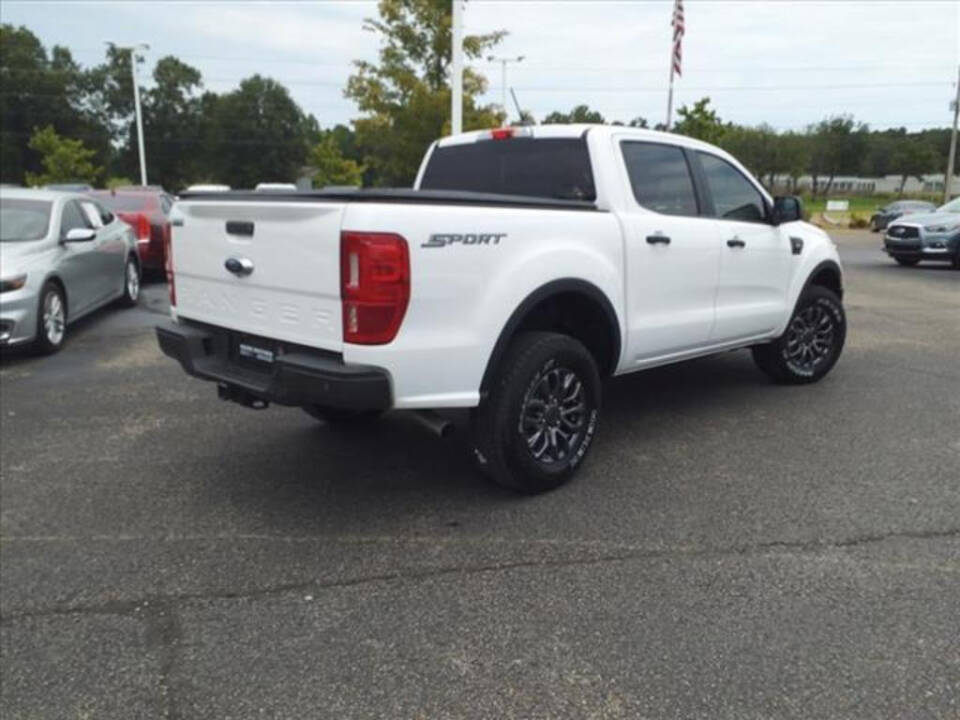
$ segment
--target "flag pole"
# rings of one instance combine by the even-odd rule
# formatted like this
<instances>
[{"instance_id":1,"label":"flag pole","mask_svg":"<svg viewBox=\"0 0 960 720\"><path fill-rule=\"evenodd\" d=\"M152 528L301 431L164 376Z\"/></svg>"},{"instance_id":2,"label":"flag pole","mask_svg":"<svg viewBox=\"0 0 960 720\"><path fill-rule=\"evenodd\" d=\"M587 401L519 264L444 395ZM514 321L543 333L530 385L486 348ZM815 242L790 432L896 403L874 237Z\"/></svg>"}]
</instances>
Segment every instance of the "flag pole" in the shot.
<instances>
[{"instance_id":1,"label":"flag pole","mask_svg":"<svg viewBox=\"0 0 960 720\"><path fill-rule=\"evenodd\" d=\"M672 120L673 95L674 87L674 61L672 51L671 54L671 64L668 95L666 121L666 131L670 132Z\"/></svg>"},{"instance_id":2,"label":"flag pole","mask_svg":"<svg viewBox=\"0 0 960 720\"><path fill-rule=\"evenodd\" d=\"M681 75L681 66L682 53L681 46L682 38L685 32L685 24L683 11L682 0L675 0L671 24L673 29L672 38L670 64L670 75L665 129L669 132L672 126L672 118L674 85L675 75Z\"/></svg>"}]
</instances>

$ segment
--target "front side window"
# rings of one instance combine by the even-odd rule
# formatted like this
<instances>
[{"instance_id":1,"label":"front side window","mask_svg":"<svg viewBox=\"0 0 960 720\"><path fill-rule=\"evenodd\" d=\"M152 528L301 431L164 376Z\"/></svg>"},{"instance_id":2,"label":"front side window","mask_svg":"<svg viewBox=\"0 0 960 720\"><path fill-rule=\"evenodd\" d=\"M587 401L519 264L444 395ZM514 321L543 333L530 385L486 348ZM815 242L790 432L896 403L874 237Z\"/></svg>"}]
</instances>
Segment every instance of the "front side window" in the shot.
<instances>
[{"instance_id":1,"label":"front side window","mask_svg":"<svg viewBox=\"0 0 960 720\"><path fill-rule=\"evenodd\" d=\"M656 143L627 141L621 144L623 156L634 195L638 203L644 207L662 214L694 216L698 215L698 207L690 170L682 149L678 147Z\"/></svg>"},{"instance_id":2,"label":"front side window","mask_svg":"<svg viewBox=\"0 0 960 720\"><path fill-rule=\"evenodd\" d=\"M95 206L100 216L102 222L104 226L109 225L114 219L113 213L106 209L102 204L98 203L94 203Z\"/></svg>"},{"instance_id":3,"label":"front side window","mask_svg":"<svg viewBox=\"0 0 960 720\"><path fill-rule=\"evenodd\" d=\"M70 230L77 229L88 229L93 227L87 219L76 202L70 201L65 204L63 210L61 220L61 237L65 237Z\"/></svg>"},{"instance_id":4,"label":"front side window","mask_svg":"<svg viewBox=\"0 0 960 720\"><path fill-rule=\"evenodd\" d=\"M708 153L698 152L708 185L713 198L716 216L724 219L754 222L764 222L766 217L765 205L763 197L753 184L737 169L728 162Z\"/></svg>"},{"instance_id":5,"label":"front side window","mask_svg":"<svg viewBox=\"0 0 960 720\"><path fill-rule=\"evenodd\" d=\"M88 219L90 226L96 229L103 227L104 223L99 211L97 207L90 201L85 201L81 203L82 209Z\"/></svg>"}]
</instances>

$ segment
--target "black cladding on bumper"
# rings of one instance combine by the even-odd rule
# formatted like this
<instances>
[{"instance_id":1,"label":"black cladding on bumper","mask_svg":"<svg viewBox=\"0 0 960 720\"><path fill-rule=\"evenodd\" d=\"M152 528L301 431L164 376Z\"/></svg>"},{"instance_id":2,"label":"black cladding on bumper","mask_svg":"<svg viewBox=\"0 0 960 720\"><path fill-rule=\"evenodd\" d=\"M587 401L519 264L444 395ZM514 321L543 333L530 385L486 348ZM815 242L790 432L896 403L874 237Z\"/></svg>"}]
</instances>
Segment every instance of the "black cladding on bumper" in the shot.
<instances>
[{"instance_id":1,"label":"black cladding on bumper","mask_svg":"<svg viewBox=\"0 0 960 720\"><path fill-rule=\"evenodd\" d=\"M231 332L220 328L169 322L156 326L159 348L167 355L179 361L185 372L195 377L216 382L222 386L270 402L293 406L313 405L352 410L386 410L393 404L389 376L385 370L369 366L345 364L340 356L297 346L289 346L270 363L255 367L239 362L231 356Z\"/></svg>"}]
</instances>

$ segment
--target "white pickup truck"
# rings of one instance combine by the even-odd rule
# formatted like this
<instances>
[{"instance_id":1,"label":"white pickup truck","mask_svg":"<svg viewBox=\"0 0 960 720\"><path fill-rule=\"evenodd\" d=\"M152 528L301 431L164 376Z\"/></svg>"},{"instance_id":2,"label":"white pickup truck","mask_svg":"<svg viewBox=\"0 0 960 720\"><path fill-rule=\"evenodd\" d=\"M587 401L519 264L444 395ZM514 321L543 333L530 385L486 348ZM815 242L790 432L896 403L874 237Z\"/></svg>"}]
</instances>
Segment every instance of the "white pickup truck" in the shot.
<instances>
[{"instance_id":1,"label":"white pickup truck","mask_svg":"<svg viewBox=\"0 0 960 720\"><path fill-rule=\"evenodd\" d=\"M570 478L584 459L598 430L602 378L748 346L759 368L777 382L806 383L821 379L839 359L846 333L840 264L835 246L823 231L802 221L797 198L773 198L734 158L716 147L681 136L615 126L557 125L471 132L438 140L427 151L413 189L276 193L185 193L174 208L169 277L172 321L157 328L160 347L191 375L217 382L220 396L255 408L274 403L299 407L328 422L356 422L392 409L415 411L435 429L445 428L437 409L470 408L472 440L479 465L497 482L527 493L552 489Z\"/></svg>"}]
</instances>

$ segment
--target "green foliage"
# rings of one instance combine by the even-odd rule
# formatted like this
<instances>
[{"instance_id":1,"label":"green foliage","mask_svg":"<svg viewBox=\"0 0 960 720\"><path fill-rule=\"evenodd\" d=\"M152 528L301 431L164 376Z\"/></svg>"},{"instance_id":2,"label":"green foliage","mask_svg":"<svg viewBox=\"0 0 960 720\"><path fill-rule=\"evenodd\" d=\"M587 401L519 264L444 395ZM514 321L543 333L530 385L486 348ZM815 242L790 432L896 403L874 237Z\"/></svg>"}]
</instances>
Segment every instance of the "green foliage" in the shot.
<instances>
[{"instance_id":1,"label":"green foliage","mask_svg":"<svg viewBox=\"0 0 960 720\"><path fill-rule=\"evenodd\" d=\"M312 148L309 158L309 163L317 169L313 179L314 186L337 185L361 186L365 167L352 159L345 158L333 132L328 132L321 141Z\"/></svg>"},{"instance_id":2,"label":"green foliage","mask_svg":"<svg viewBox=\"0 0 960 720\"><path fill-rule=\"evenodd\" d=\"M106 164L110 156L110 130L85 102L86 75L75 62L67 49L54 45L49 56L37 37L26 28L0 23L0 88L3 96L0 100L0 182L23 183L27 171L37 174L42 171L41 158L28 144L36 125L51 125L59 134L83 141L86 146L93 150L98 164Z\"/></svg>"},{"instance_id":3,"label":"green foliage","mask_svg":"<svg viewBox=\"0 0 960 720\"><path fill-rule=\"evenodd\" d=\"M835 176L847 172L849 168L858 167L864 154L868 138L868 127L862 123L858 125L851 116L835 116L826 119L809 129L810 141L810 157L808 170L813 177L813 189L815 195L819 191L828 196ZM825 186L819 183L820 175L828 178Z\"/></svg>"},{"instance_id":4,"label":"green foliage","mask_svg":"<svg viewBox=\"0 0 960 720\"><path fill-rule=\"evenodd\" d=\"M605 120L602 114L597 111L591 110L586 104L581 104L576 106L568 113L557 111L552 112L544 118L543 124L587 123L604 124Z\"/></svg>"},{"instance_id":5,"label":"green foliage","mask_svg":"<svg viewBox=\"0 0 960 720\"><path fill-rule=\"evenodd\" d=\"M438 137L449 133L451 38L452 8L447 0L379 0L379 19L366 19L365 28L380 35L381 45L378 64L361 61L355 62L356 71L348 80L345 96L355 101L364 116L355 120L356 140L369 171L367 180L377 185L408 185L412 183L425 150ZM476 98L486 90L486 79L467 67L463 73L464 130L500 125L503 115L491 106L478 106ZM495 32L485 35L465 37L463 43L465 58L476 59L499 42L506 33Z\"/></svg>"},{"instance_id":6,"label":"green foliage","mask_svg":"<svg viewBox=\"0 0 960 720\"><path fill-rule=\"evenodd\" d=\"M103 186L107 189L112 189L122 187L129 187L137 184L134 181L127 177L110 176L105 182Z\"/></svg>"},{"instance_id":7,"label":"green foliage","mask_svg":"<svg viewBox=\"0 0 960 720\"><path fill-rule=\"evenodd\" d=\"M29 148L40 153L43 173L26 172L26 181L28 185L39 186L51 183L73 181L82 181L93 184L103 170L95 166L91 160L96 153L83 145L82 141L62 137L57 134L51 125L35 131L28 144Z\"/></svg>"},{"instance_id":8,"label":"green foliage","mask_svg":"<svg viewBox=\"0 0 960 720\"><path fill-rule=\"evenodd\" d=\"M219 96L208 94L201 98L200 106L203 116L201 134L206 152L206 169L221 182L236 187L253 188L258 182L294 182L307 160L309 132L317 125L304 115L284 86L269 78L255 75L242 81L237 90Z\"/></svg>"},{"instance_id":9,"label":"green foliage","mask_svg":"<svg viewBox=\"0 0 960 720\"><path fill-rule=\"evenodd\" d=\"M890 156L890 169L901 176L899 192L902 196L904 186L908 177L916 177L922 181L922 174L936 162L936 153L929 142L920 138L905 138L897 144Z\"/></svg>"},{"instance_id":10,"label":"green foliage","mask_svg":"<svg viewBox=\"0 0 960 720\"><path fill-rule=\"evenodd\" d=\"M152 81L141 92L149 180L173 190L202 180L247 188L261 181L294 181L308 165L316 170L318 183L353 184L359 171L365 185L409 185L430 142L449 131L450 0L380 0L378 18L365 21L367 29L377 34L382 42L378 63L357 62L345 95L357 102L362 116L355 121L356 132L343 124L323 131L315 118L304 114L280 83L258 76L245 79L236 90L222 94L204 91L200 71L171 56L163 57L152 70ZM0 182L44 181L52 173L74 181L87 172L64 169L80 159L116 178L139 177L129 52L109 47L101 64L83 68L63 46L46 49L29 29L0 23ZM831 117L800 132L778 133L766 126L748 127L722 122L706 97L689 106L680 107L674 131L716 143L731 152L769 186L774 176L794 178L809 172L815 177L817 197L827 194L836 175L899 175L902 187L909 177L944 172L950 139L949 129L939 128L910 133L904 128L874 131L848 117ZM487 81L469 68L464 76L466 129L496 126L505 119L498 107L478 105ZM605 122L602 114L581 103L568 112L552 112L543 122ZM465 38L465 56L476 61L504 37L502 31ZM38 127L49 128L59 142L53 148L42 138L47 155L29 141ZM646 118L636 117L628 123L631 127L648 127ZM533 123L532 114L523 111L519 123Z\"/></svg>"},{"instance_id":11,"label":"green foliage","mask_svg":"<svg viewBox=\"0 0 960 720\"><path fill-rule=\"evenodd\" d=\"M856 213L851 213L848 225L849 228L856 229L863 229L870 226L869 219Z\"/></svg>"},{"instance_id":12,"label":"green foliage","mask_svg":"<svg viewBox=\"0 0 960 720\"><path fill-rule=\"evenodd\" d=\"M695 103L692 109L685 105L679 108L677 113L680 120L674 124L672 131L678 134L684 135L715 144L719 143L726 129L722 122L713 109L709 107L710 97L705 97Z\"/></svg>"}]
</instances>

